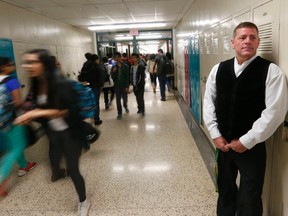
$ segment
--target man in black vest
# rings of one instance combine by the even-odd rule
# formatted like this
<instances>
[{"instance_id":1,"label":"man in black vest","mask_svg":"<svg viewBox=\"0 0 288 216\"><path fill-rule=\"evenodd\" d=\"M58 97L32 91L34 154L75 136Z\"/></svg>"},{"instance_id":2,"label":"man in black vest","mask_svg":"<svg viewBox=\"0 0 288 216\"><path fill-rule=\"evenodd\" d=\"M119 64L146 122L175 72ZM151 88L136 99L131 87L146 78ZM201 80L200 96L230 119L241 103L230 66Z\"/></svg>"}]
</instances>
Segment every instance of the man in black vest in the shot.
<instances>
[{"instance_id":1,"label":"man in black vest","mask_svg":"<svg viewBox=\"0 0 288 216\"><path fill-rule=\"evenodd\" d=\"M233 50L235 49L236 57L218 64L213 67L207 81L204 99L204 120L216 148L216 154L218 166L218 171L217 182L219 195L217 206L217 216L261 216L263 212L262 201L261 197L264 180L266 161L266 157L265 140L269 138L283 121L285 117L288 107L287 83L284 73L274 64L256 55L260 40L258 34L258 29L256 25L250 22L242 22L234 29L232 43ZM240 175L240 187L235 183L239 171Z\"/></svg>"}]
</instances>

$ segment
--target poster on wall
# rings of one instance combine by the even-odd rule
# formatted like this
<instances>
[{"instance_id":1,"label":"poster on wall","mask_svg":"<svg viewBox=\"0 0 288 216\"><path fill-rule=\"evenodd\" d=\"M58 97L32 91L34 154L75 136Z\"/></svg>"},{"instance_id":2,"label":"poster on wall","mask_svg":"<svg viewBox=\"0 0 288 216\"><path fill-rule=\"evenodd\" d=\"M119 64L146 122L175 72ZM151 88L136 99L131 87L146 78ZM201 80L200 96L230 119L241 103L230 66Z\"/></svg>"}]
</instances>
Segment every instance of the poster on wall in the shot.
<instances>
[{"instance_id":1,"label":"poster on wall","mask_svg":"<svg viewBox=\"0 0 288 216\"><path fill-rule=\"evenodd\" d=\"M12 40L10 39L4 38L0 38L0 56L5 57L9 57L14 64L15 62L13 47ZM17 74L15 70L12 75L15 76L17 76Z\"/></svg>"}]
</instances>

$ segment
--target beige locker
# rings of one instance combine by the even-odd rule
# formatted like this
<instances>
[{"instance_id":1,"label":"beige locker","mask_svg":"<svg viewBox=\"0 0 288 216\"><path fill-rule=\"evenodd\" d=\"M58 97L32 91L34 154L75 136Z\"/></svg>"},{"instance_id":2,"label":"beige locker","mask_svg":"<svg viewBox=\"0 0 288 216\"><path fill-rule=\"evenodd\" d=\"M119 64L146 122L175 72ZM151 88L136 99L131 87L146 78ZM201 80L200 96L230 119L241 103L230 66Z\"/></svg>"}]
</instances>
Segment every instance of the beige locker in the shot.
<instances>
[{"instance_id":1,"label":"beige locker","mask_svg":"<svg viewBox=\"0 0 288 216\"><path fill-rule=\"evenodd\" d=\"M278 155L279 149L280 144L281 146L281 130L277 130L275 134L266 142L267 158L267 164L266 168L265 181L264 185L262 199L263 197L263 215L271 216L276 215L282 216L282 204L283 200L282 195L283 191L282 182L282 177L281 164L282 162ZM252 14L252 21L258 26L259 30L260 44L258 50L259 55L276 63L276 65L279 61L278 59L279 36L279 1L261 1L253 5Z\"/></svg>"}]
</instances>

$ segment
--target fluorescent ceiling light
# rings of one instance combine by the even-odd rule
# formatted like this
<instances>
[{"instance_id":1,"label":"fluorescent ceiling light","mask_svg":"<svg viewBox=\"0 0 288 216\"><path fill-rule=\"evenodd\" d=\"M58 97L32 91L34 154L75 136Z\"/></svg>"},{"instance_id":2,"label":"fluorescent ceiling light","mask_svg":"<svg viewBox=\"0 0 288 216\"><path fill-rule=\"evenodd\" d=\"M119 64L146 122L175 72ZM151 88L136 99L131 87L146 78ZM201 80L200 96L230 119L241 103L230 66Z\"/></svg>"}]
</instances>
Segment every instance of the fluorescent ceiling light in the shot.
<instances>
[{"instance_id":1,"label":"fluorescent ceiling light","mask_svg":"<svg viewBox=\"0 0 288 216\"><path fill-rule=\"evenodd\" d=\"M93 31L102 30L108 30L125 29L129 28L132 29L144 28L161 27L165 27L166 25L166 23L129 23L125 24L121 24L109 25L104 25L92 26L88 27L88 29Z\"/></svg>"},{"instance_id":2,"label":"fluorescent ceiling light","mask_svg":"<svg viewBox=\"0 0 288 216\"><path fill-rule=\"evenodd\" d=\"M134 38L131 36L125 36L121 37L115 37L115 40L131 40Z\"/></svg>"},{"instance_id":3,"label":"fluorescent ceiling light","mask_svg":"<svg viewBox=\"0 0 288 216\"><path fill-rule=\"evenodd\" d=\"M140 40L139 45L145 45L158 44L161 42L159 41L141 41Z\"/></svg>"},{"instance_id":4,"label":"fluorescent ceiling light","mask_svg":"<svg viewBox=\"0 0 288 216\"><path fill-rule=\"evenodd\" d=\"M137 41L138 40L141 39L157 39L162 38L162 35L138 35L140 36L136 36ZM131 36L122 36L118 37L115 37L115 40L131 40L134 38Z\"/></svg>"},{"instance_id":5,"label":"fluorescent ceiling light","mask_svg":"<svg viewBox=\"0 0 288 216\"><path fill-rule=\"evenodd\" d=\"M162 38L162 35L140 35L135 37L138 39L155 39Z\"/></svg>"}]
</instances>

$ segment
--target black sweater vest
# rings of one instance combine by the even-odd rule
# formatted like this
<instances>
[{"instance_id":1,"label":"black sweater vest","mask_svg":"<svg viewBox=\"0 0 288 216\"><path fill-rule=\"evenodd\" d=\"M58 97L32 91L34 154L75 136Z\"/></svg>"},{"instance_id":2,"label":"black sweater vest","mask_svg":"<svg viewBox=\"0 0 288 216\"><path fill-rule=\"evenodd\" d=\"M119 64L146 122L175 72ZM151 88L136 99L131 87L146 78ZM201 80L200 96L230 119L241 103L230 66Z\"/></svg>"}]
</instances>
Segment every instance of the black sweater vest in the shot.
<instances>
[{"instance_id":1,"label":"black sweater vest","mask_svg":"<svg viewBox=\"0 0 288 216\"><path fill-rule=\"evenodd\" d=\"M270 62L260 57L256 57L244 70L238 77L235 76L234 67L234 58L228 60L220 63L216 77L216 90L217 94L215 103L216 115L219 130L223 137L229 142L234 139L238 139L252 128L253 123L261 116L261 112L265 109L265 97L266 79Z\"/></svg>"}]
</instances>

